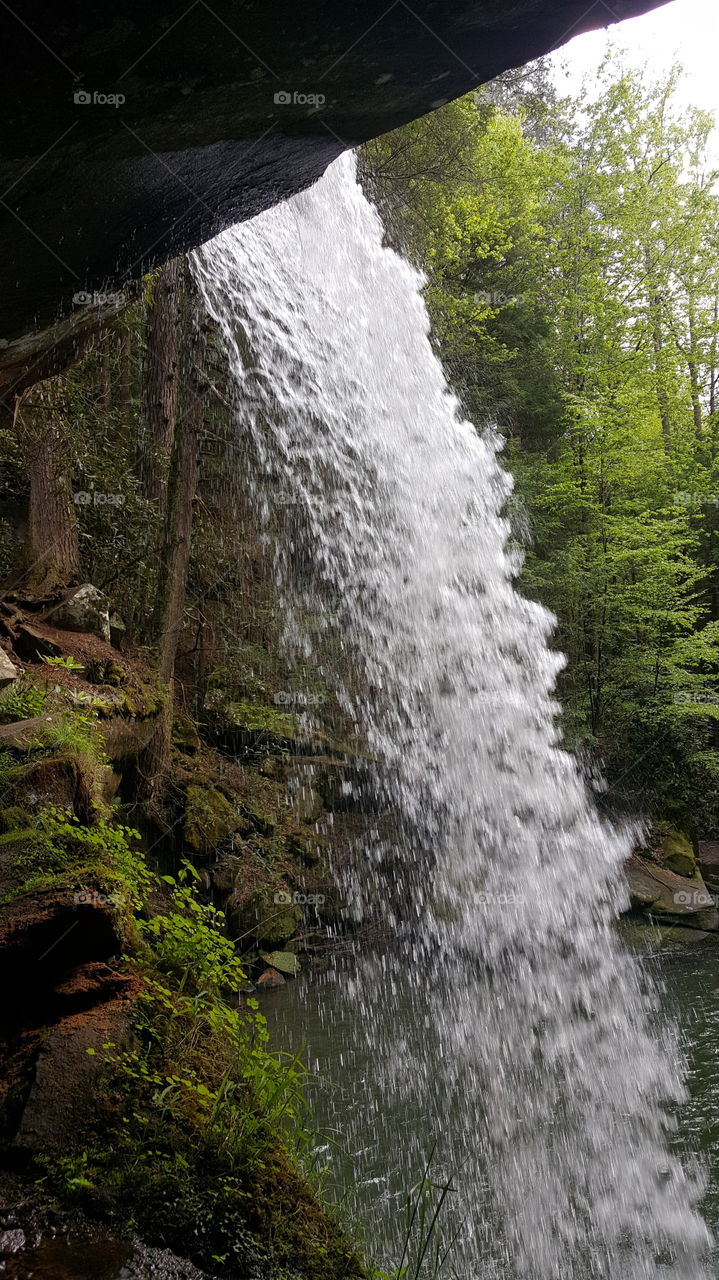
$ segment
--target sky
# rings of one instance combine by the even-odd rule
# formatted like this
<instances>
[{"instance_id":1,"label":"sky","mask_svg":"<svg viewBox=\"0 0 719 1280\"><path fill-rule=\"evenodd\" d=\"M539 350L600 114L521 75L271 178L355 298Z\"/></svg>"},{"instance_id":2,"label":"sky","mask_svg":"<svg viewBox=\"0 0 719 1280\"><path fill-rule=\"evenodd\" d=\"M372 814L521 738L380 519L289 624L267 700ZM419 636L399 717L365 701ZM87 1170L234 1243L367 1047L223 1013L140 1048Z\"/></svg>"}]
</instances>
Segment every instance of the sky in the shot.
<instances>
[{"instance_id":1,"label":"sky","mask_svg":"<svg viewBox=\"0 0 719 1280\"><path fill-rule=\"evenodd\" d=\"M673 0L646 15L577 37L552 56L556 84L561 93L575 93L585 75L597 67L610 43L617 43L627 49L631 63L640 66L647 63L653 76L679 61L685 66L685 75L679 93L684 102L715 112L719 122L719 0ZM719 151L719 130L714 136L714 149Z\"/></svg>"}]
</instances>

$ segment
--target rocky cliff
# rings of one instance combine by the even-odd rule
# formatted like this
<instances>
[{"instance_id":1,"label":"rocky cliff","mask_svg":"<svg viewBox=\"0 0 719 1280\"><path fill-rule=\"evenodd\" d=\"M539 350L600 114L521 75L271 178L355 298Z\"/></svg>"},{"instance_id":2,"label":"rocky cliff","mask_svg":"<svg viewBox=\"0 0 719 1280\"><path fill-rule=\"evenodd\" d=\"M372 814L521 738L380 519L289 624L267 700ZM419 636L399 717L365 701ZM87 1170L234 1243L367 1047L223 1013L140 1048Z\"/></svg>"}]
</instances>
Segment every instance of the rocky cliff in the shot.
<instances>
[{"instance_id":1,"label":"rocky cliff","mask_svg":"<svg viewBox=\"0 0 719 1280\"><path fill-rule=\"evenodd\" d=\"M148 268L283 199L313 182L340 151L418 116L501 73L546 52L580 32L646 11L659 0L596 0L468 0L366 1L358 6L339 6L324 0L312 6L219 0L173 5L121 0L106 15L71 0L61 7L41 2L26 14L6 7L0 19L6 56L2 88L4 126L0 154L1 223L4 249L0 270L3 317L0 326L0 386L19 382L34 361L34 372L62 368L67 346L89 303L96 318L117 308L117 291ZM34 327L50 327L64 314L74 321L32 343L27 336Z\"/></svg>"}]
</instances>

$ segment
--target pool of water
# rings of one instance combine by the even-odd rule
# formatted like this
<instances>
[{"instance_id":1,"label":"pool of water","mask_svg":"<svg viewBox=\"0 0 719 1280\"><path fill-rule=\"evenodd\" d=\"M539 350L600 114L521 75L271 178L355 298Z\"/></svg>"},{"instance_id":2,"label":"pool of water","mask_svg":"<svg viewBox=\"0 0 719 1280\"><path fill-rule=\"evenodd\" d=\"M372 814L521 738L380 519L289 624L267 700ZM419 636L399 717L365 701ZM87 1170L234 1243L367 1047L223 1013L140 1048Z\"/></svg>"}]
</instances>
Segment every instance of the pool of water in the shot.
<instances>
[{"instance_id":1,"label":"pool of water","mask_svg":"<svg viewBox=\"0 0 719 1280\"><path fill-rule=\"evenodd\" d=\"M431 992L424 1003L418 1003L417 984L408 981L400 958L387 953L381 957L336 960L324 973L303 976L261 999L274 1047L294 1052L305 1045L305 1060L311 1073L308 1094L318 1130L316 1157L331 1191L372 1257L386 1267L396 1265L404 1243L407 1195L422 1178L424 1163L431 1158L430 1176L439 1184L450 1176L459 1188L466 1162L468 1108L456 1062L443 1058L439 1041L436 1056L426 1050L434 1041ZM660 992L659 1022L674 1024L687 1062L688 1099L677 1110L676 1146L689 1168L700 1162L707 1185L702 1207L709 1227L719 1237L719 941L681 930L660 932L648 926L621 926L632 961L649 971ZM489 1255L494 1226L483 1204L484 1188L473 1163L473 1187L462 1186L461 1209L449 1194L443 1210L446 1242L460 1232L443 1274L476 1280L476 1272L462 1254L468 1202L473 1219L472 1236L486 1232ZM419 1059L433 1061L432 1075L419 1083L411 1064ZM514 1277L509 1255L502 1270L491 1262L481 1275ZM395 1046L391 1061L377 1062L375 1046L390 1042Z\"/></svg>"}]
</instances>

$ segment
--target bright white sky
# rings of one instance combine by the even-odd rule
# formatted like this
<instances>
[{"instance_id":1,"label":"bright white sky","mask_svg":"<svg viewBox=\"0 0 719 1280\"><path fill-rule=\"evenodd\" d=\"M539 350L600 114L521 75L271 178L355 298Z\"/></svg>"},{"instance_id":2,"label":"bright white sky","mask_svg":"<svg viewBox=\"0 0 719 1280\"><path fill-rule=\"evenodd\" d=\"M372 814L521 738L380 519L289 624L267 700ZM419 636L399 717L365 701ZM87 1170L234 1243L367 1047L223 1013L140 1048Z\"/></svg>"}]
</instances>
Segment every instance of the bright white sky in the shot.
<instances>
[{"instance_id":1,"label":"bright white sky","mask_svg":"<svg viewBox=\"0 0 719 1280\"><path fill-rule=\"evenodd\" d=\"M672 0L644 16L616 24L606 29L579 36L561 48L552 57L557 87L561 94L575 93L585 75L597 67L611 42L627 49L632 65L648 65L652 76L669 69L676 60L684 64L685 74L680 93L685 103L713 111L719 121L719 0ZM714 148L719 150L719 134L714 134Z\"/></svg>"}]
</instances>

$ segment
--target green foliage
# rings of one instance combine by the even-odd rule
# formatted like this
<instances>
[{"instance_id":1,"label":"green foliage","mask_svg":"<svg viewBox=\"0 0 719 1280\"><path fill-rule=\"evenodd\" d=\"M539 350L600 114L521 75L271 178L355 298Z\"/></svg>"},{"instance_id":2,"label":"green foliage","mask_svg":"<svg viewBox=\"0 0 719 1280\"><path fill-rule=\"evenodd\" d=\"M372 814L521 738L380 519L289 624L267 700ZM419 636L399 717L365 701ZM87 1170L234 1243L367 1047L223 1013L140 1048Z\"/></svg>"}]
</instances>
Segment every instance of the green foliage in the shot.
<instances>
[{"instance_id":1,"label":"green foliage","mask_svg":"<svg viewBox=\"0 0 719 1280\"><path fill-rule=\"evenodd\" d=\"M428 276L426 293L436 344L466 409L479 428L496 423L508 436L507 460L517 483L509 513L528 549L521 586L557 614L557 643L569 659L559 681L568 744L599 757L611 783L605 802L666 817L707 837L719 835L719 798L706 788L719 769L719 406L716 399L719 363L719 195L709 147L710 117L676 105L676 74L654 84L612 55L599 71L600 91L576 103L556 103L538 75L526 85L509 77L474 98L363 147L363 163L395 243L404 244Z\"/></svg>"},{"instance_id":2,"label":"green foliage","mask_svg":"<svg viewBox=\"0 0 719 1280\"><path fill-rule=\"evenodd\" d=\"M173 887L170 911L153 917L143 924L143 930L152 943L159 967L178 981L180 991L189 982L193 990L209 997L218 996L224 991L236 991L245 978L231 942L223 933L224 914L210 905L201 902L190 882L200 880L199 874L190 862L185 861L178 880L171 876L162 876L163 881Z\"/></svg>"},{"instance_id":3,"label":"green foliage","mask_svg":"<svg viewBox=\"0 0 719 1280\"><path fill-rule=\"evenodd\" d=\"M102 762L101 748L95 719L81 714L63 714L43 725L36 738L29 748L71 755L84 759L87 764L93 766Z\"/></svg>"},{"instance_id":4,"label":"green foliage","mask_svg":"<svg viewBox=\"0 0 719 1280\"><path fill-rule=\"evenodd\" d=\"M266 1025L253 998L238 1005L238 987L247 983L224 927L224 917L199 898L200 874L186 861L177 877L163 876L163 911L139 922L143 947L133 964L144 985L137 1007L135 1044L127 1051L108 1041L98 1053L103 1067L111 1123L102 1140L46 1165L52 1184L88 1206L109 1197L158 1242L182 1247L215 1275L261 1272L272 1280L305 1274L324 1280L363 1275L352 1248L320 1206L304 1176L287 1160L288 1149L309 1163L314 1140L304 1097L305 1072L298 1057L268 1054Z\"/></svg>"},{"instance_id":5,"label":"green foliage","mask_svg":"<svg viewBox=\"0 0 719 1280\"><path fill-rule=\"evenodd\" d=\"M80 671L84 670L84 665L75 659L72 655L52 656L41 655L42 660L45 664L72 671Z\"/></svg>"},{"instance_id":6,"label":"green foliage","mask_svg":"<svg viewBox=\"0 0 719 1280\"><path fill-rule=\"evenodd\" d=\"M6 723L39 717L44 713L48 698L47 690L42 689L25 676L20 676L16 681L0 693L0 722Z\"/></svg>"},{"instance_id":7,"label":"green foliage","mask_svg":"<svg viewBox=\"0 0 719 1280\"><path fill-rule=\"evenodd\" d=\"M98 881L104 885L109 896L128 913L141 907L150 890L151 878L141 854L133 847L133 842L139 839L139 833L131 828L113 825L102 819L88 826L66 810L50 806L42 809L35 821L30 840L24 841L15 866L26 877L21 892L44 887L54 883L70 883L78 890L94 891Z\"/></svg>"},{"instance_id":8,"label":"green foliage","mask_svg":"<svg viewBox=\"0 0 719 1280\"><path fill-rule=\"evenodd\" d=\"M303 1143L306 1137L301 1118L307 1114L302 1092L303 1074L298 1057L285 1062L283 1056L266 1053L268 1034L256 1000L245 998L241 1012L231 1006L247 981L230 939L225 935L225 914L200 900L195 886L200 874L185 861L178 881L168 875L162 879L173 888L170 910L141 923L141 931L152 947L154 964L162 974L175 980L171 990L161 978L149 977L150 1002L165 1015L194 1022L194 1034L221 1038L227 1065L212 1094L202 1086L201 1095L211 1109L207 1119L218 1143L229 1152L242 1151L247 1159L247 1145L252 1138L288 1123L295 1143ZM255 1102L251 1111L237 1105L238 1098L248 1087ZM178 1076L172 1076L170 1093L181 1085Z\"/></svg>"}]
</instances>

